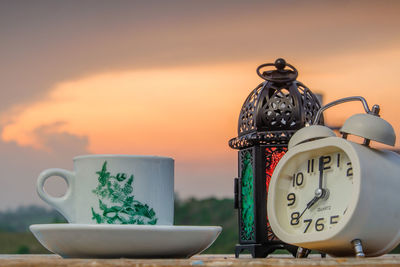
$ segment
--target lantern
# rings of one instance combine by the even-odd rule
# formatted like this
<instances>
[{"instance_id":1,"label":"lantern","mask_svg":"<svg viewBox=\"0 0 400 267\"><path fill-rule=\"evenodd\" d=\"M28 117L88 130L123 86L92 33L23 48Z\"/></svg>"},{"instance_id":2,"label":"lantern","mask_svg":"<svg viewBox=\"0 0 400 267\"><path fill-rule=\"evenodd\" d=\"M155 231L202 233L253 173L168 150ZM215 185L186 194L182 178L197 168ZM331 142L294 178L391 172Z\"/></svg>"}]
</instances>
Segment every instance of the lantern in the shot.
<instances>
[{"instance_id":1,"label":"lantern","mask_svg":"<svg viewBox=\"0 0 400 267\"><path fill-rule=\"evenodd\" d=\"M321 106L317 98L307 87L297 80L298 72L292 65L286 63L284 59L278 59L273 63L262 64L257 69L257 73L264 81L255 88L246 99L241 110L238 123L238 136L229 141L229 146L234 149L238 149L238 178L235 178L235 207L238 211L239 242L236 246L235 251L236 258L244 250L250 251L253 257L265 257L277 249L286 249L294 256L297 252L297 247L283 243L273 233L268 222L266 206L269 183L274 169L281 157L285 154L289 140L296 131L308 124L312 124L314 118ZM275 70L268 70L261 73L261 68L273 66ZM323 117L319 123L323 123Z\"/></svg>"}]
</instances>

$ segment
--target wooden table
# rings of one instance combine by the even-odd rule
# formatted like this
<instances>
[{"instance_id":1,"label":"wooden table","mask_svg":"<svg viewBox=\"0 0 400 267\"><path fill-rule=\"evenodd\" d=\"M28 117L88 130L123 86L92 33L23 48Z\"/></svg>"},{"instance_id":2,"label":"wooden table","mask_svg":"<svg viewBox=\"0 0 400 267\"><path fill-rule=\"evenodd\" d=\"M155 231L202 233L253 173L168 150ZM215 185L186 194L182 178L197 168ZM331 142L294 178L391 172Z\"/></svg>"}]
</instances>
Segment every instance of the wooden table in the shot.
<instances>
[{"instance_id":1,"label":"wooden table","mask_svg":"<svg viewBox=\"0 0 400 267\"><path fill-rule=\"evenodd\" d=\"M176 266L180 267L183 266L198 267L207 266L228 266L232 267L239 266L250 266L254 267L261 266L336 266L340 265L351 266L400 266L400 255L395 254L374 258L332 258L328 257L323 259L316 255L312 255L309 259L295 259L291 257L282 255L276 255L263 259L253 259L249 257L242 257L236 260L233 255L201 255L195 256L189 259L64 259L56 255L0 255L0 266L5 266L20 267L18 266L41 267L54 266L61 267L72 266L76 267L80 266L101 267L126 266L150 267L163 266L161 267Z\"/></svg>"}]
</instances>

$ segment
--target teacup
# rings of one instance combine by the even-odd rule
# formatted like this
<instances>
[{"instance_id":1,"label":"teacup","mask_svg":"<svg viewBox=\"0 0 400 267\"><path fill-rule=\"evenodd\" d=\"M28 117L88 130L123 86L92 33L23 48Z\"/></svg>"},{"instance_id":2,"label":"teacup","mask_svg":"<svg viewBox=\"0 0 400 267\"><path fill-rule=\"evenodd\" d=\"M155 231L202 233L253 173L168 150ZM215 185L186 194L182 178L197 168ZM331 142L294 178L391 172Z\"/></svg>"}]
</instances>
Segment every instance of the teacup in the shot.
<instances>
[{"instance_id":1,"label":"teacup","mask_svg":"<svg viewBox=\"0 0 400 267\"><path fill-rule=\"evenodd\" d=\"M39 176L37 182L37 192L42 199L56 209L71 223L94 224L129 224L172 225L174 209L174 162L172 158L153 156L113 155L87 155L74 157L74 171L53 168L43 171ZM53 176L58 176L64 179L69 187L63 197L52 197L44 191L44 181Z\"/></svg>"}]
</instances>

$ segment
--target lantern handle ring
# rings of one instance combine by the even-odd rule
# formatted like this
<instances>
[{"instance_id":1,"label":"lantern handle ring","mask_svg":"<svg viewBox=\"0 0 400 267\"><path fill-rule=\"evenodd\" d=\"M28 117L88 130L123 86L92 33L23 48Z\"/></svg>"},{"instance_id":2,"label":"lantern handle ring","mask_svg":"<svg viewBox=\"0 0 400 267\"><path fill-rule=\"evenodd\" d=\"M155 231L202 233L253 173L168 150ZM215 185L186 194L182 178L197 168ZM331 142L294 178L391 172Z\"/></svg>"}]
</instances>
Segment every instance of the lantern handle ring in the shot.
<instances>
[{"instance_id":1,"label":"lantern handle ring","mask_svg":"<svg viewBox=\"0 0 400 267\"><path fill-rule=\"evenodd\" d=\"M298 71L295 67L288 63L283 59L282 58L278 58L275 62L276 63L266 63L259 66L258 67L256 71L258 76L265 80L275 82L287 82L292 81L296 79L298 75ZM261 69L268 66L275 66L277 70L273 70L265 71L261 73ZM286 66L290 68L291 69L285 69Z\"/></svg>"},{"instance_id":2,"label":"lantern handle ring","mask_svg":"<svg viewBox=\"0 0 400 267\"><path fill-rule=\"evenodd\" d=\"M313 126L314 125L318 124L320 118L322 114L322 112L329 108L337 105L340 104L352 101L361 101L365 111L368 114L377 115L378 117L379 110L375 110L374 106L372 111L370 110L366 100L363 97L359 96L351 96L353 97L348 97L336 100L325 105L319 109L317 113L313 122Z\"/></svg>"}]
</instances>

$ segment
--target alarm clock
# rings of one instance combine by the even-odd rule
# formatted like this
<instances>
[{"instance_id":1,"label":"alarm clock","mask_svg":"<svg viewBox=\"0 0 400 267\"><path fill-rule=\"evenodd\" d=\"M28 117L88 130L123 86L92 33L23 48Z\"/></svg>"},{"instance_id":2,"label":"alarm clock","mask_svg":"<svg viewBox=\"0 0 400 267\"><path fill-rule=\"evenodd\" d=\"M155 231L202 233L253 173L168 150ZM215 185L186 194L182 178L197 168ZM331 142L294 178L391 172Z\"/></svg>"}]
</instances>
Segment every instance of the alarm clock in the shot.
<instances>
[{"instance_id":1,"label":"alarm clock","mask_svg":"<svg viewBox=\"0 0 400 267\"><path fill-rule=\"evenodd\" d=\"M390 251L400 243L400 156L394 152L370 147L370 140L388 145L395 146L395 136L393 127L379 116L379 106L375 105L371 111L363 97L348 97L330 103L319 110L313 125L300 129L290 140L287 153L281 158L272 176L268 194L267 210L270 224L275 235L284 242L298 246L302 249L315 250L334 256L378 256ZM327 126L315 125L323 111L338 104L358 100L362 102L366 113L356 114L347 119L340 130L343 136L339 137ZM361 137L365 140L361 144L346 139L349 134Z\"/></svg>"}]
</instances>

